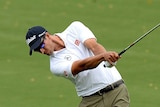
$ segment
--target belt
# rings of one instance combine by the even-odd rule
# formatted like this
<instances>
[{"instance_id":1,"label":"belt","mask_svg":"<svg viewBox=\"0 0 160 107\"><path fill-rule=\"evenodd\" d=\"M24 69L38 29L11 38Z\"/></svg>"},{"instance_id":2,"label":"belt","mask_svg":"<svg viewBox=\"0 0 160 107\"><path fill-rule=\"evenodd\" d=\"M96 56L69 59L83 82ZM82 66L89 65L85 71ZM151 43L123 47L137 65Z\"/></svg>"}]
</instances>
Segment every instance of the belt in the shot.
<instances>
[{"instance_id":1,"label":"belt","mask_svg":"<svg viewBox=\"0 0 160 107\"><path fill-rule=\"evenodd\" d=\"M124 83L124 81L122 80L120 80L116 82L110 85L109 85L106 87L93 94L88 96L85 96L82 98L87 97L88 97L96 95L101 95L99 96L103 95L103 94L115 89L116 88L120 86L120 85Z\"/></svg>"}]
</instances>

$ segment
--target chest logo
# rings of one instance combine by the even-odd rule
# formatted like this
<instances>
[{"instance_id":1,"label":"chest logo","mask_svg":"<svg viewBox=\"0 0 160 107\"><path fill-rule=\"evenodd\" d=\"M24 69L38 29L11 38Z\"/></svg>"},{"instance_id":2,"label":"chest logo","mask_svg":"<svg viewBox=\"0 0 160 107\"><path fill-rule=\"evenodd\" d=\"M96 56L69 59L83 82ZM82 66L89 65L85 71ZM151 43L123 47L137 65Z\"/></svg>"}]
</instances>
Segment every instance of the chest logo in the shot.
<instances>
[{"instance_id":1,"label":"chest logo","mask_svg":"<svg viewBox=\"0 0 160 107\"><path fill-rule=\"evenodd\" d=\"M70 55L67 55L63 58L69 61L72 59Z\"/></svg>"},{"instance_id":2,"label":"chest logo","mask_svg":"<svg viewBox=\"0 0 160 107\"><path fill-rule=\"evenodd\" d=\"M75 43L78 47L80 43L80 41L79 40L75 40Z\"/></svg>"}]
</instances>

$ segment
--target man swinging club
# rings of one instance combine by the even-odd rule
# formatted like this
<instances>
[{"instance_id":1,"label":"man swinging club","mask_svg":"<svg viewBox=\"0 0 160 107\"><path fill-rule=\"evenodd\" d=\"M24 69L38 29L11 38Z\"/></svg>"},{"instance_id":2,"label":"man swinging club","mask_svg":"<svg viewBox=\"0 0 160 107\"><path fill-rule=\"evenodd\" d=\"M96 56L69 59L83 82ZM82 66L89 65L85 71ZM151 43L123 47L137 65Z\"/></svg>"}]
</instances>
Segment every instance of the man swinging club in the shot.
<instances>
[{"instance_id":1,"label":"man swinging club","mask_svg":"<svg viewBox=\"0 0 160 107\"><path fill-rule=\"evenodd\" d=\"M78 96L82 97L82 101L80 102L79 107L129 107L130 100L126 86L120 74L114 65L114 64L120 57L117 52L112 51L108 51L100 44L96 40L96 38L89 28L85 26L85 25L78 21L73 21L63 32L52 35L45 29L41 26L34 26L29 29L26 35L26 41L30 48L29 53L31 56L33 51L38 52L42 54L48 55L50 58L50 69L53 74L63 77L70 80L75 86ZM111 67L104 66L106 61L113 66ZM107 39L107 35L106 37L105 39Z\"/></svg>"}]
</instances>

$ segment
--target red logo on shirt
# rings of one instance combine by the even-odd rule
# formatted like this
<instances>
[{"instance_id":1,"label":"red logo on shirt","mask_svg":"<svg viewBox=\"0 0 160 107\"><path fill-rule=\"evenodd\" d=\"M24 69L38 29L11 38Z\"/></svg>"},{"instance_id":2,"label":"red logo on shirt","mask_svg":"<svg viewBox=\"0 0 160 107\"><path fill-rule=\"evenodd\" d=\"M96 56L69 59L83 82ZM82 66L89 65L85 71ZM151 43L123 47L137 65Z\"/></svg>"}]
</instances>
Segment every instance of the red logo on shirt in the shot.
<instances>
[{"instance_id":1,"label":"red logo on shirt","mask_svg":"<svg viewBox=\"0 0 160 107\"><path fill-rule=\"evenodd\" d=\"M67 77L68 76L67 71L64 71L64 75Z\"/></svg>"},{"instance_id":2,"label":"red logo on shirt","mask_svg":"<svg viewBox=\"0 0 160 107\"><path fill-rule=\"evenodd\" d=\"M78 47L80 43L80 41L79 40L75 40L75 43Z\"/></svg>"}]
</instances>

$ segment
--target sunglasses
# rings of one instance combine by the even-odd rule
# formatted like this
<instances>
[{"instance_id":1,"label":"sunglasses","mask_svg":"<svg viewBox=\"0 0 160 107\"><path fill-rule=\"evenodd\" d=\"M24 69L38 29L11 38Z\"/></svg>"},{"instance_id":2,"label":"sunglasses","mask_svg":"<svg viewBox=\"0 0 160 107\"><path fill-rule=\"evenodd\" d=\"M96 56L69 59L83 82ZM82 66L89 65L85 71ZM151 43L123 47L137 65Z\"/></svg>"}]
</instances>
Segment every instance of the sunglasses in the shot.
<instances>
[{"instance_id":1,"label":"sunglasses","mask_svg":"<svg viewBox=\"0 0 160 107\"><path fill-rule=\"evenodd\" d=\"M40 41L42 41L40 45L35 49L33 50L39 52L41 51L39 50L45 47L44 41L45 37L45 36L41 38L43 39Z\"/></svg>"}]
</instances>

